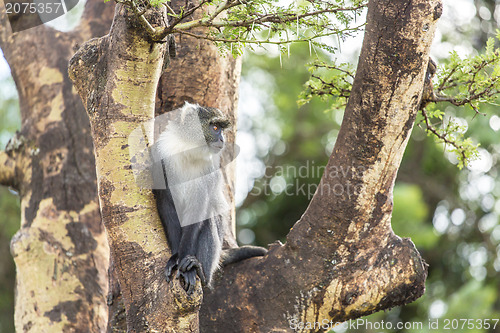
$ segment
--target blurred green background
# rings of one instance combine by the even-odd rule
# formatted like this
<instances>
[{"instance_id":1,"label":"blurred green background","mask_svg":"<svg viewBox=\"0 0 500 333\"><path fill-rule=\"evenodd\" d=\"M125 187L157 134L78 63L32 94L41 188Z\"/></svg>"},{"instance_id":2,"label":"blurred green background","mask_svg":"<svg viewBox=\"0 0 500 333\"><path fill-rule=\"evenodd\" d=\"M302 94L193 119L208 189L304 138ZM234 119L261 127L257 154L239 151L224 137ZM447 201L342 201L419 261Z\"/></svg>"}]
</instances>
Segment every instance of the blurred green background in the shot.
<instances>
[{"instance_id":1,"label":"blurred green background","mask_svg":"<svg viewBox=\"0 0 500 333\"><path fill-rule=\"evenodd\" d=\"M477 116L469 109L443 106L447 116L467 124L467 135L480 145L480 160L461 170L455 166L456 159L416 124L403 160L394 192L393 228L398 235L411 238L429 265L429 275L424 296L410 305L374 314L366 319L380 326L360 325L358 329L336 328L337 332L500 332L500 321L495 328L481 329L476 321L473 329L450 323L448 331L443 327L448 319L500 319L500 108L492 105L481 108L486 116ZM329 103L315 99L310 103L298 108L296 101L310 75L305 65L315 57L327 58L321 52L305 44L292 46L288 55L281 56L271 50L263 52L246 52L244 57L239 110L238 143L243 149L238 159L237 198L238 239L242 243L252 243L265 246L277 239L284 241L289 230L305 210L335 142L343 114L342 110L329 110ZM456 50L462 57L483 50L487 37L493 37L500 21L500 0L444 0L444 15L441 19L431 55L439 63L445 63L449 51ZM6 188L0 187L0 333L13 331L14 266L9 252L9 241L19 226L19 199ZM17 96L12 78L8 75L0 78L0 144L2 149L20 124ZM355 64L361 42L361 35L354 40L342 44L338 58ZM406 329L386 329L389 323L395 328L398 322L410 324ZM439 329L429 329L428 322L439 321ZM415 323L423 323L423 329L409 327Z\"/></svg>"}]
</instances>

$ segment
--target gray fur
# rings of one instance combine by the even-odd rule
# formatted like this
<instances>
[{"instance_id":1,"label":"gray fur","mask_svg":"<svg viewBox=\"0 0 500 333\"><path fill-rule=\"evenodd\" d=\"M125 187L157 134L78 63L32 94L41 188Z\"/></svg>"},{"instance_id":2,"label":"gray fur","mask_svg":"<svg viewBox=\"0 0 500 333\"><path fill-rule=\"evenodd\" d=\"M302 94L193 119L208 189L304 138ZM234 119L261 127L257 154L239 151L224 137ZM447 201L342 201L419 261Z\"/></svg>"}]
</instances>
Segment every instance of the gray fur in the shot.
<instances>
[{"instance_id":1,"label":"gray fur","mask_svg":"<svg viewBox=\"0 0 500 333\"><path fill-rule=\"evenodd\" d=\"M181 283L188 294L193 293L196 283L197 274L204 285L210 284L213 274L218 267L221 256L224 233L229 207L224 195L224 181L220 168L220 154L225 145L223 132L230 124L221 111L214 108L207 108L187 103L180 109L176 110L152 149L153 160L159 161L160 172L156 171L155 175L165 177L166 189L154 189L159 215L163 225L172 254L166 266L166 280L171 281L176 270ZM243 247L240 253L234 249L224 256L225 262L233 262L257 255L264 255L266 250L249 251Z\"/></svg>"}]
</instances>

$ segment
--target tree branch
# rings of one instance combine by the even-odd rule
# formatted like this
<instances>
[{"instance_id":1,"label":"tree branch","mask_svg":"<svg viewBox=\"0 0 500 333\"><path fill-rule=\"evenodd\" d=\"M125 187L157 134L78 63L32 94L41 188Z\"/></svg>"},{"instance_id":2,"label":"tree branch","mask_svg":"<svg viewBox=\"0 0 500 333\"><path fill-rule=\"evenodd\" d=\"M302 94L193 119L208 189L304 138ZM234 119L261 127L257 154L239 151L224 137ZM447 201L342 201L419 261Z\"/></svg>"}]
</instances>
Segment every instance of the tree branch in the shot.
<instances>
[{"instance_id":1,"label":"tree branch","mask_svg":"<svg viewBox=\"0 0 500 333\"><path fill-rule=\"evenodd\" d=\"M213 21L221 12L236 5L227 2L223 2L227 6L220 8L218 7L214 14L208 17L177 25L172 27L176 27L176 30L188 30L193 28L202 26L207 27L250 27L254 25L261 25L265 23L287 23L296 21L304 18L317 16L318 15L329 13L336 13L344 11L357 11L367 6L363 5L352 7L329 9L325 9L302 14L288 13L283 13L279 15L273 14L266 14L259 17L246 20L234 21L227 20L219 21Z\"/></svg>"},{"instance_id":2,"label":"tree branch","mask_svg":"<svg viewBox=\"0 0 500 333\"><path fill-rule=\"evenodd\" d=\"M16 175L16 161L5 151L0 151L0 185L15 187L18 182Z\"/></svg>"},{"instance_id":3,"label":"tree branch","mask_svg":"<svg viewBox=\"0 0 500 333\"><path fill-rule=\"evenodd\" d=\"M150 189L142 188L135 178L130 159L129 140L137 126L154 118L154 105L158 81L163 69L163 59L169 53L166 43L154 43L144 38L144 32L138 22L139 18L128 7L118 4L110 33L104 37L93 39L84 44L70 61L69 75L83 100L90 120L94 145L102 222L107 231L110 250L126 313L127 329L131 332L158 331L197 332L198 309L201 304L201 285L191 297L187 296L177 280L169 286L165 280L164 269L169 253L157 212L156 205ZM152 17L156 15L157 23L167 20L166 8L150 8Z\"/></svg>"},{"instance_id":4,"label":"tree branch","mask_svg":"<svg viewBox=\"0 0 500 333\"><path fill-rule=\"evenodd\" d=\"M241 39L243 38L232 39L213 37L209 35L205 35L189 32L189 31L173 29L173 33L178 33L198 39L208 40L213 42L232 43L257 44L256 45L266 44L277 45L282 45L289 44L295 42L311 42L319 38L324 37L330 36L341 32L340 30L336 31L333 31L316 35L310 37L294 39L295 40L281 40L283 41L266 39L265 40L251 39ZM356 27L343 29L342 32L359 30L363 26L361 25Z\"/></svg>"},{"instance_id":5,"label":"tree branch","mask_svg":"<svg viewBox=\"0 0 500 333\"><path fill-rule=\"evenodd\" d=\"M198 27L219 28L232 28L243 27L252 28L257 25L267 27L265 23L277 23L284 24L300 20L325 14L333 14L341 12L356 12L367 6L363 4L351 7L329 8L298 14L290 12L286 12L277 14L269 14L267 13L263 15L256 13L255 16L244 20L233 20L225 19L218 21L213 21L223 13L234 7L245 5L246 2L229 0L230 1L223 1L215 8L214 12L202 18L183 23L182 21L193 14L204 5L211 1L203 0L197 5L187 9L181 8L180 13L176 13L168 4L164 4L168 11L168 16L175 18L171 23L164 26L154 27L145 16L147 9L140 10L135 0L115 0L115 2L122 4L130 8L138 18L140 23L153 41L162 41L168 35L175 32L184 32ZM215 38L207 36L203 36L204 39L220 42L242 42L249 43L252 41L248 40ZM317 38L330 35L338 32L351 30L352 29L334 29L327 26L322 26L323 29L332 30L330 33L320 34L312 38ZM255 43L272 43L269 41L261 41ZM194 35L191 36L198 38L202 38Z\"/></svg>"},{"instance_id":6,"label":"tree branch","mask_svg":"<svg viewBox=\"0 0 500 333\"><path fill-rule=\"evenodd\" d=\"M429 102L447 102L455 106L460 106L469 105L477 114L481 114L476 103L481 102L492 102L493 97L500 93L498 82L499 75L489 71L494 66L498 65L500 55L498 50L488 52L488 49L484 55L477 56L469 60L457 60L452 58L451 68L447 69L448 73L442 78L438 87L430 92L426 94L427 100L423 107ZM460 93L460 89L456 97L449 97L445 96L445 90L461 88L459 87L467 87L466 92ZM489 79L489 83L485 85L480 84L481 81L487 82ZM477 78L483 73L487 78ZM432 83L429 87L432 88Z\"/></svg>"},{"instance_id":7,"label":"tree branch","mask_svg":"<svg viewBox=\"0 0 500 333\"><path fill-rule=\"evenodd\" d=\"M462 158L463 162L468 162L469 160L463 146L458 144L455 140L451 140L448 138L448 134L446 130L444 133L439 133L439 132L432 124L426 111L425 108L422 108L421 111L426 127L426 131L431 132L436 137L444 143L453 146L460 155Z\"/></svg>"},{"instance_id":8,"label":"tree branch","mask_svg":"<svg viewBox=\"0 0 500 333\"><path fill-rule=\"evenodd\" d=\"M272 245L266 257L252 259L224 269L224 278L217 281L213 291L206 292L201 321L207 331L222 332L232 331L236 320L244 327L259 327L254 331L310 332L306 324L329 322L337 323L410 302L423 295L426 276L426 265L411 241L397 237L391 230L392 193L396 175L417 114L427 60L438 18L442 15L442 3L437 0L413 0L400 2L373 0L369 4L366 29L358 67L342 125L333 151L316 192L306 211L288 234L286 244L277 243ZM246 304L236 312L219 310L235 304ZM292 325L302 323L304 328L293 329ZM398 49L397 59L394 58L394 48Z\"/></svg>"},{"instance_id":9,"label":"tree branch","mask_svg":"<svg viewBox=\"0 0 500 333\"><path fill-rule=\"evenodd\" d=\"M184 9L182 6L181 9L182 10L181 14L177 14L168 4L164 4L168 10L169 17L170 16L174 18L174 19L168 27L169 28L166 28L164 33L172 33L172 29L186 18L192 15L200 8L205 4L211 2L208 0L201 0L198 5L188 8L184 13Z\"/></svg>"}]
</instances>

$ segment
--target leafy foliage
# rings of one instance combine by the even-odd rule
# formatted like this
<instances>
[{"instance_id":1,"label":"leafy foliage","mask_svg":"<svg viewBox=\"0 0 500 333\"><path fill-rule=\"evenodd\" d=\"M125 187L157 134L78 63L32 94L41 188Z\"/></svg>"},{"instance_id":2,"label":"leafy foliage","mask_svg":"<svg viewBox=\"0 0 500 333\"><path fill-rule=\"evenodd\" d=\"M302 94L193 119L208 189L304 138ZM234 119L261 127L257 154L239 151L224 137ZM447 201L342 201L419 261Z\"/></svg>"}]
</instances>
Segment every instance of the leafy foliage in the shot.
<instances>
[{"instance_id":1,"label":"leafy foliage","mask_svg":"<svg viewBox=\"0 0 500 333\"><path fill-rule=\"evenodd\" d=\"M317 60L314 62L309 64L309 71L311 74L311 78L304 84L304 90L300 93L298 103L299 105L303 105L311 101L312 97L318 97L323 101L327 101L331 103L332 109L344 107L345 106L350 95L354 78L354 67L348 63L343 63L338 66L334 64L329 64L324 61Z\"/></svg>"},{"instance_id":2,"label":"leafy foliage","mask_svg":"<svg viewBox=\"0 0 500 333\"><path fill-rule=\"evenodd\" d=\"M495 103L496 98L500 91L500 49L494 49L495 39L489 38L487 42L485 52L476 56L461 59L455 51L452 52L447 63L438 70L436 89L437 101L446 101L451 103L456 106L460 106L467 105L479 114L479 103ZM497 32L497 39L500 39L500 29Z\"/></svg>"},{"instance_id":3,"label":"leafy foliage","mask_svg":"<svg viewBox=\"0 0 500 333\"><path fill-rule=\"evenodd\" d=\"M484 52L475 56L462 59L454 50L446 63L438 69L434 86L433 104L422 108L422 122L424 123L428 133L436 138L440 142L445 144L448 150L456 154L458 161L457 166L461 168L478 157L478 146L471 138L464 137L468 127L457 122L455 115L451 114L446 115L435 103L440 103L439 107L449 103L457 107L466 106L474 111L476 115L481 114L480 108L487 104L497 105L496 101L500 92L500 49L494 49L495 39L489 38ZM497 33L497 40L500 39L500 29Z\"/></svg>"},{"instance_id":4,"label":"leafy foliage","mask_svg":"<svg viewBox=\"0 0 500 333\"><path fill-rule=\"evenodd\" d=\"M336 51L332 47L317 40L321 37L333 35L347 36L358 30L360 26L351 27L351 24L364 8L364 1L353 1L349 3L342 0L336 0L331 2L317 1L298 1L283 5L279 1L269 0L264 0L256 2L246 2L229 10L227 17L221 19L220 29L210 29L209 39L216 41L223 48L230 48L234 51L236 46L237 53L241 52L242 47L249 45L251 47L266 44L273 44L280 45L283 53L287 52L286 45L296 41L308 42L318 47L332 51ZM237 45L231 45L234 41Z\"/></svg>"},{"instance_id":5,"label":"leafy foliage","mask_svg":"<svg viewBox=\"0 0 500 333\"><path fill-rule=\"evenodd\" d=\"M446 113L441 109L449 104L459 107L465 106L474 111L476 115L483 114L479 111L487 104L498 105L496 101L500 92L500 49L494 49L495 39L491 38L487 42L485 51L478 55L462 59L456 52L452 52L446 63L439 67L433 86L434 90L429 104L422 105L420 117L418 123L424 125L429 135L435 138L440 143L444 143L447 150L456 154L458 161L457 165L459 169L478 158L478 146L470 137L466 137L467 125L459 122L454 114ZM300 106L310 102L314 97L330 101L333 109L344 107L350 94L355 73L354 69L351 64L344 63L337 65L333 62L315 61L308 66L312 76L305 84L304 89L299 96L298 102ZM500 39L500 29L497 33L497 40Z\"/></svg>"},{"instance_id":6,"label":"leafy foliage","mask_svg":"<svg viewBox=\"0 0 500 333\"><path fill-rule=\"evenodd\" d=\"M467 126L459 123L450 115L444 119L444 112L436 108L436 104L430 105L430 113L425 108L421 110L421 117L429 136L433 136L439 143L444 143L447 150L456 154L458 160L457 167L461 170L466 163L476 160L478 156L478 150L479 144L475 144L471 138L466 138L465 134L467 130ZM435 123L431 122L436 119L440 122Z\"/></svg>"},{"instance_id":7,"label":"leafy foliage","mask_svg":"<svg viewBox=\"0 0 500 333\"><path fill-rule=\"evenodd\" d=\"M298 41L307 42L324 49L331 51L335 50L331 45L321 42L318 38L332 35L336 35L343 39L361 28L362 24L357 26L352 24L361 13L366 6L367 0L334 0L330 1L316 0L300 0L292 2L284 2L276 0L258 0L254 1L238 0L200 0L197 4L189 3L179 8L172 8L167 0L148 0L145 4L138 0L114 0L130 7L140 19L141 24L154 40L163 40L168 34L179 33L202 39L206 39L216 42L221 49L229 50L234 55L240 55L245 46L261 46L265 44L278 44L283 53L288 49L282 46ZM153 27L144 16L147 8L165 6L171 19L168 26L158 27ZM192 15L200 11L203 16L199 19L193 19ZM195 27L206 27L203 31L198 30L194 31Z\"/></svg>"}]
</instances>

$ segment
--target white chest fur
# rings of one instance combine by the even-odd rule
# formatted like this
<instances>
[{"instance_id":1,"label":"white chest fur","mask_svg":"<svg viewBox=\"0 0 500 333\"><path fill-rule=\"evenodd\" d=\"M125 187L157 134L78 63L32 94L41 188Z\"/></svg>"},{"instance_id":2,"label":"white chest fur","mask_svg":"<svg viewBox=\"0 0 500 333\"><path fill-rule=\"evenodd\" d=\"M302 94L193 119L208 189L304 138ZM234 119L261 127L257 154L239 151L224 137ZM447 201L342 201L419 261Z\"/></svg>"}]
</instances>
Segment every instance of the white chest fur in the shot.
<instances>
[{"instance_id":1,"label":"white chest fur","mask_svg":"<svg viewBox=\"0 0 500 333\"><path fill-rule=\"evenodd\" d=\"M206 144L200 147L195 147L191 144L183 147L177 138L172 136L176 134L165 130L160 136L156 146L156 154L163 162L168 184L181 226L197 223L216 216L226 214L229 208L224 196L223 177L220 168L220 154L211 154Z\"/></svg>"}]
</instances>

